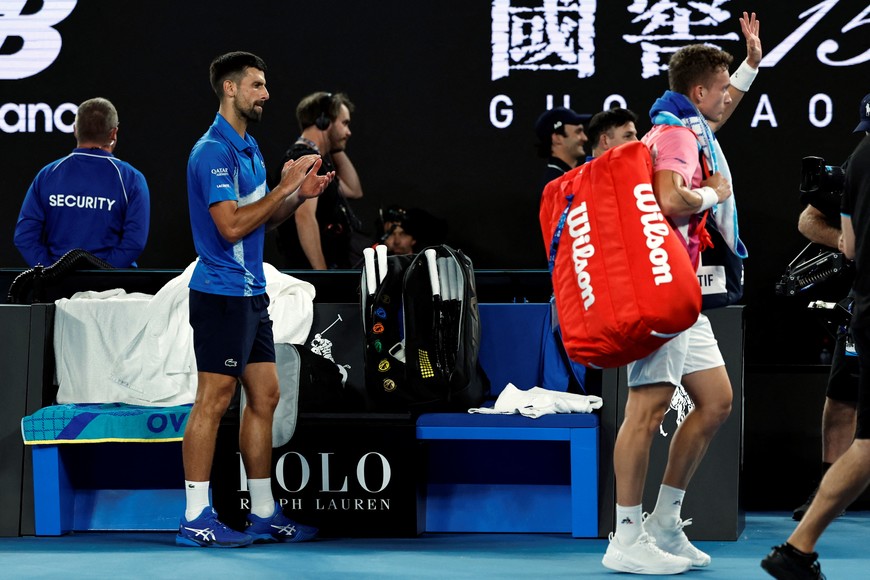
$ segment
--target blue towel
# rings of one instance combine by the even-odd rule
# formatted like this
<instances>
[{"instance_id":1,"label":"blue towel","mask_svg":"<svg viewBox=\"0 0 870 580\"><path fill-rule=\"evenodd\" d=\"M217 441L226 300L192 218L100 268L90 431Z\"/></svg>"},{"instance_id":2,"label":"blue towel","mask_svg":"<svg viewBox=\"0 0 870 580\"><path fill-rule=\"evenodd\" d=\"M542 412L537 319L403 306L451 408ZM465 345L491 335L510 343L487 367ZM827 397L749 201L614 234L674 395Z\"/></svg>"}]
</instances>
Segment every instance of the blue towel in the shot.
<instances>
[{"instance_id":1,"label":"blue towel","mask_svg":"<svg viewBox=\"0 0 870 580\"><path fill-rule=\"evenodd\" d=\"M734 192L734 185L730 170L722 148L705 119L686 96L672 91L666 91L653 105L650 111L650 117L654 125L670 125L685 126L694 132L698 140L698 145L707 159L711 172L720 171L725 178L730 181ZM732 194L728 199L710 209L718 229L732 253L744 259L748 256L748 251L740 238L735 196Z\"/></svg>"},{"instance_id":2,"label":"blue towel","mask_svg":"<svg viewBox=\"0 0 870 580\"><path fill-rule=\"evenodd\" d=\"M184 405L169 407L138 406L119 403L99 404L65 404L46 407L22 419L22 437L25 445L72 443L133 442L160 442L181 441L192 405Z\"/></svg>"}]
</instances>

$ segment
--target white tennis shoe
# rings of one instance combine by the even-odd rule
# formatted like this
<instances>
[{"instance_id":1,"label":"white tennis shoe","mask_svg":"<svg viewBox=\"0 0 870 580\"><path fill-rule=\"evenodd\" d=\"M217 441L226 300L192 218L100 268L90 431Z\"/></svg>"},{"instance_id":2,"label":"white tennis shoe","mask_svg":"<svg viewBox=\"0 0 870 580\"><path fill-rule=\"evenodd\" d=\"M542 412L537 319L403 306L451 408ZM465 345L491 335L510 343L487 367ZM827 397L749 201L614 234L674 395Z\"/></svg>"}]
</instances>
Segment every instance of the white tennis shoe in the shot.
<instances>
[{"instance_id":1,"label":"white tennis shoe","mask_svg":"<svg viewBox=\"0 0 870 580\"><path fill-rule=\"evenodd\" d=\"M609 536L610 542L601 563L606 567L616 571L638 574L663 575L678 574L691 569L692 563L689 559L667 553L656 546L656 541L648 533L643 532L633 544L623 545L612 532Z\"/></svg>"},{"instance_id":2,"label":"white tennis shoe","mask_svg":"<svg viewBox=\"0 0 870 580\"><path fill-rule=\"evenodd\" d=\"M665 527L656 516L644 512L642 522L643 530L654 538L657 546L666 552L690 560L694 567L707 567L711 562L711 557L691 544L683 530L687 526L692 524L692 519L683 520L678 518L672 527Z\"/></svg>"}]
</instances>

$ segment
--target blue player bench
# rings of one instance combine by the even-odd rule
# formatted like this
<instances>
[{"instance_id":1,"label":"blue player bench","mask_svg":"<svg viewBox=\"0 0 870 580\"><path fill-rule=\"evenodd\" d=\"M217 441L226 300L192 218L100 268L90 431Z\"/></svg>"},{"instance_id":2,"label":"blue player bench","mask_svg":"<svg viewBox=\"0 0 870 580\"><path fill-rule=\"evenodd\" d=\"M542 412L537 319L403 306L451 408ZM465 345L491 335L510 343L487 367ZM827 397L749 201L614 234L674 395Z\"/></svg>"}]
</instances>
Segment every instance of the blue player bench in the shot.
<instances>
[{"instance_id":1,"label":"blue player bench","mask_svg":"<svg viewBox=\"0 0 870 580\"><path fill-rule=\"evenodd\" d=\"M41 409L22 420L22 438L32 451L34 490L34 522L36 535L59 535L75 530L164 530L177 528L179 514L184 510L185 504L181 466L180 446L191 405L168 407L149 407L110 403L100 404L53 405ZM76 469L76 465L97 465L106 464L107 469L95 473ZM151 445L137 445L136 453L129 453L131 443L147 443Z\"/></svg>"},{"instance_id":2,"label":"blue player bench","mask_svg":"<svg viewBox=\"0 0 870 580\"><path fill-rule=\"evenodd\" d=\"M575 537L598 537L598 416L591 414L550 415L534 419L518 416L443 414L425 414L417 420L417 439L428 441L430 461L426 486L426 532L569 532ZM494 445L474 445L483 441Z\"/></svg>"},{"instance_id":3,"label":"blue player bench","mask_svg":"<svg viewBox=\"0 0 870 580\"><path fill-rule=\"evenodd\" d=\"M424 482L425 532L531 532L570 533L576 537L599 537L599 490L606 487L599 484L599 414L561 414L532 418L460 413L432 413L418 417L415 437L427 447L427 473ZM173 530L184 505L179 443L190 407L161 408L106 405L68 407L59 405L44 408L22 420L25 441L32 451L36 535L58 535L74 530ZM480 358L493 386L493 398L510 382L523 390L540 384L542 335L549 312L549 304L481 304L482 338ZM81 473L75 465L96 465L110 461L112 469ZM136 446L132 454L130 443L158 443ZM121 481L106 481L110 476Z\"/></svg>"},{"instance_id":4,"label":"blue player bench","mask_svg":"<svg viewBox=\"0 0 870 580\"><path fill-rule=\"evenodd\" d=\"M426 532L569 532L575 537L598 537L599 416L595 414L570 414L546 415L535 419L517 415L490 415L459 413L432 413L421 415L417 421L417 438L427 443L429 456L426 483ZM482 332L480 360L491 381L494 399L509 381L522 390L541 385L541 342L550 305L539 304L480 304Z\"/></svg>"}]
</instances>

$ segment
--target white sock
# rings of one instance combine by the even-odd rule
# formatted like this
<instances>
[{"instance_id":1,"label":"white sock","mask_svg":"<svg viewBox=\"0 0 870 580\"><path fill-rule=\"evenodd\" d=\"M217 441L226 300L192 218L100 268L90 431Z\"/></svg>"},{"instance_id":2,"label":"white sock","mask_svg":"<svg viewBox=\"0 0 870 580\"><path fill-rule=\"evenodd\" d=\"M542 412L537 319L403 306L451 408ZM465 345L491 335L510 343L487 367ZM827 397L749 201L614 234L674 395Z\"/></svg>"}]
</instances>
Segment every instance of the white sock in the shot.
<instances>
[{"instance_id":1,"label":"white sock","mask_svg":"<svg viewBox=\"0 0 870 580\"><path fill-rule=\"evenodd\" d=\"M275 512L275 501L273 497L271 483L271 478L263 478L259 479L248 479L248 489L250 493L251 505L251 513L259 517L264 518L271 517Z\"/></svg>"},{"instance_id":2,"label":"white sock","mask_svg":"<svg viewBox=\"0 0 870 580\"><path fill-rule=\"evenodd\" d=\"M642 505L633 506L627 507L616 504L616 530L615 535L621 544L627 546L633 544L638 538L643 531L641 522L642 514Z\"/></svg>"},{"instance_id":3,"label":"white sock","mask_svg":"<svg viewBox=\"0 0 870 580\"><path fill-rule=\"evenodd\" d=\"M686 490L683 490L662 484L658 496L656 505L653 512L660 522L666 525L675 525L681 514L681 509Z\"/></svg>"},{"instance_id":4,"label":"white sock","mask_svg":"<svg viewBox=\"0 0 870 580\"><path fill-rule=\"evenodd\" d=\"M186 521L191 521L197 518L206 507L210 506L209 491L209 481L197 482L185 480L186 506L185 515Z\"/></svg>"}]
</instances>

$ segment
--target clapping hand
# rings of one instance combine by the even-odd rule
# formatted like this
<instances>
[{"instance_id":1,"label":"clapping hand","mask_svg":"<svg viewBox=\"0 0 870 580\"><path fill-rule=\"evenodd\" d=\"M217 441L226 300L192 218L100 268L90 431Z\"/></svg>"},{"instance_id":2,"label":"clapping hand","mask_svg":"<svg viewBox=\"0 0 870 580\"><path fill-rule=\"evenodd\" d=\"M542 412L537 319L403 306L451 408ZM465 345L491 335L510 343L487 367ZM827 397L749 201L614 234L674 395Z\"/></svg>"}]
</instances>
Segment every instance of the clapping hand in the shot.
<instances>
[{"instance_id":1,"label":"clapping hand","mask_svg":"<svg viewBox=\"0 0 870 580\"><path fill-rule=\"evenodd\" d=\"M316 154L307 154L295 160L288 160L282 169L281 176L281 184L287 187L288 195L297 192L299 199L303 200L319 196L335 176L334 170L323 175L317 175L322 163L322 158Z\"/></svg>"},{"instance_id":2,"label":"clapping hand","mask_svg":"<svg viewBox=\"0 0 870 580\"><path fill-rule=\"evenodd\" d=\"M297 192L299 199L304 200L319 196L335 177L335 170L322 175L318 175L317 170L323 161L319 159L305 177Z\"/></svg>"},{"instance_id":3,"label":"clapping hand","mask_svg":"<svg viewBox=\"0 0 870 580\"><path fill-rule=\"evenodd\" d=\"M322 162L321 157L316 154L309 154L298 158L288 160L284 165L281 171L281 176L280 185L286 188L287 195L291 194L299 188L305 178L312 172L316 175Z\"/></svg>"}]
</instances>

